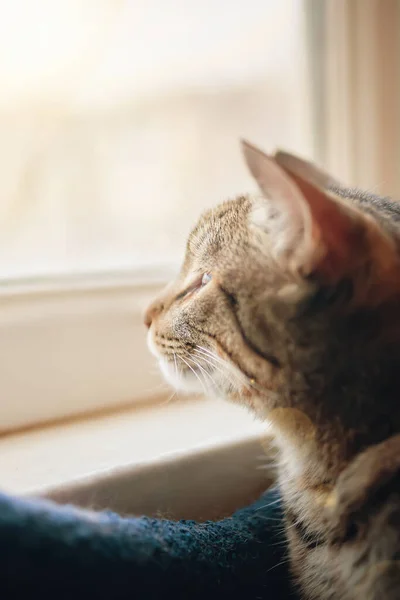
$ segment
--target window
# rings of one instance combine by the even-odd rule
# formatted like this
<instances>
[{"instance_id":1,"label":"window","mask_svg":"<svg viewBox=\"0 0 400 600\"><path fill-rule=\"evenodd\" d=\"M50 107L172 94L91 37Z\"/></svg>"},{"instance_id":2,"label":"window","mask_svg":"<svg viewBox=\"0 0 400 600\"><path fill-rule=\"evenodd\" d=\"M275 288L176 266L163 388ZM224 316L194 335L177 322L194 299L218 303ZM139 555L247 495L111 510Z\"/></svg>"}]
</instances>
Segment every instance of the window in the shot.
<instances>
[{"instance_id":1,"label":"window","mask_svg":"<svg viewBox=\"0 0 400 600\"><path fill-rule=\"evenodd\" d=\"M0 273L3 278L33 277L142 267L179 260L186 234L202 209L248 188L250 183L239 154L238 138L244 135L268 147L278 144L312 155L312 136L309 111L310 86L308 81L303 28L303 2L296 0L255 0L250 8L248 2L153 0L83 2L78 0L17 1L2 8L0 77L2 92L0 121L1 177Z\"/></svg>"},{"instance_id":2,"label":"window","mask_svg":"<svg viewBox=\"0 0 400 600\"><path fill-rule=\"evenodd\" d=\"M242 489L257 493L266 483L253 474L262 427L228 405L216 407L211 401L167 405L161 410L149 410L170 396L146 347L142 309L178 268L186 236L201 211L225 198L252 189L253 184L242 163L237 139L244 136L265 148L280 146L317 160L344 181L384 193L399 194L399 3L394 0L175 0L14 0L0 5L0 374L1 378L0 433L77 415L80 420L0 438L0 470L3 487L21 494L51 489L54 497L92 503L93 473L101 505L107 505L111 493L141 510L162 497L167 508L173 496L191 504L182 487L186 482L211 490L224 472L225 495L231 502ZM136 506L131 497L132 469L120 473L121 486L115 479L113 468L132 460L143 497ZM231 457L231 477L226 477L227 456ZM238 464L246 478L238 486ZM98 415L85 421L82 415L97 411ZM199 464L208 478L197 477ZM75 481L75 497L67 484ZM160 476L161 471L169 479L166 486Z\"/></svg>"},{"instance_id":3,"label":"window","mask_svg":"<svg viewBox=\"0 0 400 600\"><path fill-rule=\"evenodd\" d=\"M0 181L0 276L2 311L0 317L0 357L3 401L0 406L0 429L4 430L160 395L161 387L145 345L145 334L141 320L142 308L178 266L187 233L202 209L230 196L252 189L252 184L240 157L238 138L244 136L267 148L279 145L314 157L317 135L312 119L313 90L306 29L306 4L300 0L265 1L189 0L101 0L95 3L76 0L14 0L1 6L0 33L0 158L3 172Z\"/></svg>"},{"instance_id":4,"label":"window","mask_svg":"<svg viewBox=\"0 0 400 600\"><path fill-rule=\"evenodd\" d=\"M142 311L145 305L178 268L187 234L202 209L253 187L241 159L237 138L245 137L266 148L285 147L326 164L333 173L349 183L385 193L400 193L399 168L399 8L396 0L255 0L251 2L219 0L100 0L94 3L82 0L15 0L0 7L0 198L0 370L1 376L0 431L149 398L166 393L145 345Z\"/></svg>"}]
</instances>

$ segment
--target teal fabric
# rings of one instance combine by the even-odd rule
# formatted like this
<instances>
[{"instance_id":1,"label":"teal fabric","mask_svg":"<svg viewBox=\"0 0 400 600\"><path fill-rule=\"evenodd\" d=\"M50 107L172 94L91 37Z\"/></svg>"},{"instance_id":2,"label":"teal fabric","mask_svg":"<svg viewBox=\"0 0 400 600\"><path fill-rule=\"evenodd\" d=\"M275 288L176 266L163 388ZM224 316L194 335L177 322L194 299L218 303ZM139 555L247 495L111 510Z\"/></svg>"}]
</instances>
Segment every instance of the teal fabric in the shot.
<instances>
[{"instance_id":1,"label":"teal fabric","mask_svg":"<svg viewBox=\"0 0 400 600\"><path fill-rule=\"evenodd\" d=\"M92 519L70 506L59 506L48 501L19 499L0 494L0 587L2 600L14 598L69 599L156 599L167 598L210 599L280 599L292 597L287 566L286 546L282 529L282 516L278 490L271 490L252 505L239 511L231 517L215 522L174 521L144 517L124 518L109 512L97 512Z\"/></svg>"}]
</instances>

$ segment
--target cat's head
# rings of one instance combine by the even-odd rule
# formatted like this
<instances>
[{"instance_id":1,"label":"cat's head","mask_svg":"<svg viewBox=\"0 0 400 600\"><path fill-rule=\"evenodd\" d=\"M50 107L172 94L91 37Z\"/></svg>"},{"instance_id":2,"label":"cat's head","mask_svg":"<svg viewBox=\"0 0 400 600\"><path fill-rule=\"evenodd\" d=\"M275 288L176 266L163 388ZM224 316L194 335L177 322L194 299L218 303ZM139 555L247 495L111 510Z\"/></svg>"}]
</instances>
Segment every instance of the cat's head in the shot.
<instances>
[{"instance_id":1,"label":"cat's head","mask_svg":"<svg viewBox=\"0 0 400 600\"><path fill-rule=\"evenodd\" d=\"M364 326L364 315L382 314L382 307L398 302L400 286L399 235L395 221L400 219L400 207L394 203L354 191L344 192L326 173L305 161L281 151L270 157L244 141L242 146L246 162L260 189L260 195L239 197L221 204L203 215L189 236L185 258L180 274L147 310L146 320L150 350L158 357L164 376L176 388L189 391L204 391L243 402L262 415L284 403L295 402L287 396L310 385L326 387L320 380L330 376L328 360L334 360L346 370L346 363L356 355L355 345L372 343Z\"/></svg>"}]
</instances>

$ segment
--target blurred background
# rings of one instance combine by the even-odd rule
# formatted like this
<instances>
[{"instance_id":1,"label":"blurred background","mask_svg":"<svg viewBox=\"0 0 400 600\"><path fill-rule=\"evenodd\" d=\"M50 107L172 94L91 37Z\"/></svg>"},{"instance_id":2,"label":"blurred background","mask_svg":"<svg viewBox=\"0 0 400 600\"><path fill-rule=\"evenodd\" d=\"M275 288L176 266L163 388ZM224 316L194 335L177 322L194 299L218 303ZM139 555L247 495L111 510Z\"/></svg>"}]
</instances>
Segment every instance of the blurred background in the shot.
<instances>
[{"instance_id":1,"label":"blurred background","mask_svg":"<svg viewBox=\"0 0 400 600\"><path fill-rule=\"evenodd\" d=\"M158 266L179 261L186 234L201 210L237 193L248 191L251 184L239 154L238 137L246 137L268 150L281 146L323 163L353 183L364 183L377 188L398 186L397 175L378 172L379 160L397 165L398 49L398 0L184 0L1 0L0 9L0 280ZM376 140L384 135L382 153ZM374 153L386 155L374 161Z\"/></svg>"},{"instance_id":2,"label":"blurred background","mask_svg":"<svg viewBox=\"0 0 400 600\"><path fill-rule=\"evenodd\" d=\"M312 107L315 84L308 59L305 5L301 0L95 0L3 0L0 5L0 278L7 279L145 267L178 262L189 229L204 208L249 189L250 181L240 158L238 138L244 136L268 149L280 145L313 158L318 131L313 130Z\"/></svg>"},{"instance_id":3,"label":"blurred background","mask_svg":"<svg viewBox=\"0 0 400 600\"><path fill-rule=\"evenodd\" d=\"M181 260L187 234L203 209L254 187L241 158L238 140L243 136L268 151L280 146L319 162L350 185L360 185L372 191L400 196L399 159L400 4L399 0L59 0L0 0L0 307L0 374L5 400L0 403L0 430L144 398L154 390L141 313L159 288L143 285L157 274L157 286L166 282ZM114 283L120 277L129 276L129 286ZM81 285L94 281L90 294Z\"/></svg>"}]
</instances>

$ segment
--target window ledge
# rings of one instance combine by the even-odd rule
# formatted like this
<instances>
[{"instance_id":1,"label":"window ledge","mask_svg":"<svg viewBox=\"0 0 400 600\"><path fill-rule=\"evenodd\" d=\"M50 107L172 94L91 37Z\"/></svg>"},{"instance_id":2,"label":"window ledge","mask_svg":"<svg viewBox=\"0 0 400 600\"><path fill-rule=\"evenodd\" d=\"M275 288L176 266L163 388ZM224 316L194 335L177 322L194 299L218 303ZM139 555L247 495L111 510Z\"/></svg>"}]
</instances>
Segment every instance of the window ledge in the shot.
<instances>
[{"instance_id":1,"label":"window ledge","mask_svg":"<svg viewBox=\"0 0 400 600\"><path fill-rule=\"evenodd\" d=\"M124 513L166 514L177 517L212 518L226 514L256 497L270 482L270 474L263 468L263 439L268 435L266 426L256 422L243 409L210 399L191 399L142 406L104 415L7 435L0 438L0 479L3 490L20 495L42 495L60 501L98 508L109 508Z\"/></svg>"}]
</instances>

